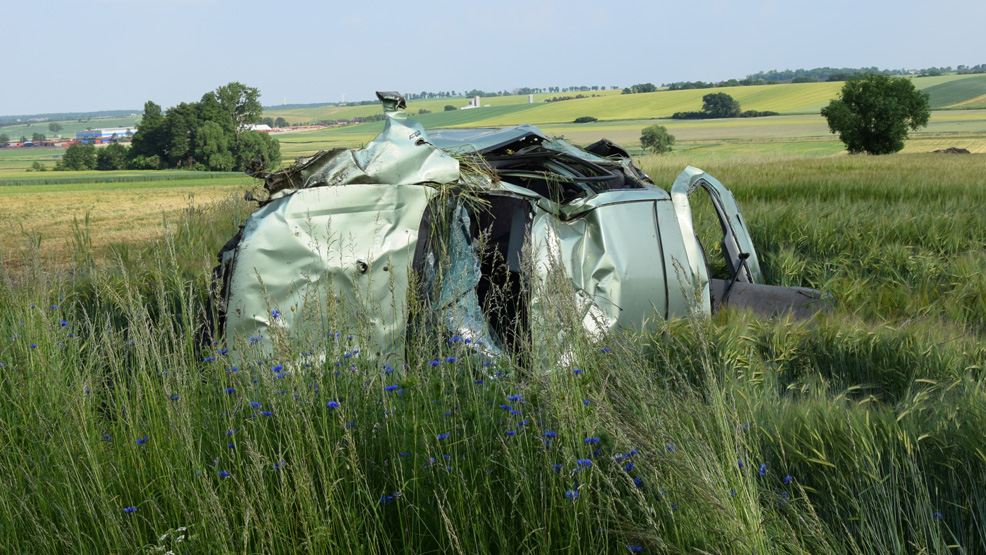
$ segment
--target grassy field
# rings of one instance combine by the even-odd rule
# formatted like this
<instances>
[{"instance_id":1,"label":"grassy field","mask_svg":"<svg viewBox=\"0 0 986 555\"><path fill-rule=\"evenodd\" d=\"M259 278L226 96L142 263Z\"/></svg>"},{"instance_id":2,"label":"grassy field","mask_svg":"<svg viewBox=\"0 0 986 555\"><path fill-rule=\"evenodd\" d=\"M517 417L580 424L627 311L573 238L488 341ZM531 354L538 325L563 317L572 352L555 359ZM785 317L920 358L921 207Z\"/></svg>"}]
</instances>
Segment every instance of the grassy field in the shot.
<instances>
[{"instance_id":1,"label":"grassy field","mask_svg":"<svg viewBox=\"0 0 986 555\"><path fill-rule=\"evenodd\" d=\"M142 216L123 212L109 218L132 231L120 256L93 264L101 229L93 218L70 249L50 251L48 242L0 266L0 405L0 466L0 552L379 553L427 552L724 553L981 553L986 547L986 460L981 443L986 417L986 237L980 211L986 200L983 155L804 156L797 149L703 154L699 147L667 156L646 156L641 167L666 186L687 162L697 163L734 190L753 235L768 282L819 288L835 296L835 311L811 323L760 321L745 313L724 313L709 321L679 321L597 339L570 334L570 355L542 351L539 358L556 362L534 368L507 358L489 366L462 342L447 337L414 337L406 360L384 365L356 349L362 329L338 326L305 351L326 352L325 360L296 353L234 369L225 359L223 345L201 340L211 318L207 292L215 253L248 213L243 201L226 200L180 208L185 181L105 183L85 173L79 185L38 183L0 187L0 194L72 196L106 195L133 208L146 204L135 196L172 187L173 229L153 239ZM225 192L249 186L219 178ZM702 220L700 237L717 224Z\"/></svg>"}]
</instances>

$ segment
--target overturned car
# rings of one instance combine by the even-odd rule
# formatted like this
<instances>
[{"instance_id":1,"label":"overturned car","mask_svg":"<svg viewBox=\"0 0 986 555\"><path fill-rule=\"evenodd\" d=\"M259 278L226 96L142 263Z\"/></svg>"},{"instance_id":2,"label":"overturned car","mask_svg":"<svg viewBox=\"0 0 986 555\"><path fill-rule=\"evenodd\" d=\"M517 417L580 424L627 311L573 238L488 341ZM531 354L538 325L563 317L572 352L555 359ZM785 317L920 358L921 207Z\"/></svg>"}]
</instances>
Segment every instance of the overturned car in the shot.
<instances>
[{"instance_id":1,"label":"overturned car","mask_svg":"<svg viewBox=\"0 0 986 555\"><path fill-rule=\"evenodd\" d=\"M685 168L668 191L656 186L624 149L604 139L583 149L546 135L533 126L426 130L404 114L405 100L397 93L378 93L387 117L383 132L363 148L323 151L281 172L263 175L267 197L220 254L215 277L220 291L220 330L233 354L254 348L269 355L288 345L309 345L334 332L353 336L354 346L385 358L403 359L409 331L424 328L441 336L461 339L495 357L525 341L556 340L577 324L591 334L644 326L651 320L711 314L724 305L741 306L766 315L788 311L805 318L823 305L818 290L764 285L756 253L733 195L714 178L693 167ZM693 227L689 195L708 193L723 232L721 249L730 279L711 279L704 249Z\"/></svg>"}]
</instances>

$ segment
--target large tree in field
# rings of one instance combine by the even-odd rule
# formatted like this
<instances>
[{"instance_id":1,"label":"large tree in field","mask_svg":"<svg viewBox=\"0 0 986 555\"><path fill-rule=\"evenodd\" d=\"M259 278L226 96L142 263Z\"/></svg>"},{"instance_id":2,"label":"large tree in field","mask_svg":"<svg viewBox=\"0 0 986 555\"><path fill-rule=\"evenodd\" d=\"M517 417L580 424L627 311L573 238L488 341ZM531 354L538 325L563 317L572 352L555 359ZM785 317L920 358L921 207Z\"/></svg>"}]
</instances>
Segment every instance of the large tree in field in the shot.
<instances>
[{"instance_id":1,"label":"large tree in field","mask_svg":"<svg viewBox=\"0 0 986 555\"><path fill-rule=\"evenodd\" d=\"M711 93L703 96L703 107L702 111L709 115L706 117L715 118L726 118L737 117L741 114L740 103L731 97L728 93Z\"/></svg>"},{"instance_id":2,"label":"large tree in field","mask_svg":"<svg viewBox=\"0 0 986 555\"><path fill-rule=\"evenodd\" d=\"M927 124L930 116L929 95L917 90L909 79L875 74L849 77L841 91L840 97L821 110L821 115L825 117L832 133L838 133L850 153L888 154L900 151L908 134L908 129L914 130Z\"/></svg>"}]
</instances>

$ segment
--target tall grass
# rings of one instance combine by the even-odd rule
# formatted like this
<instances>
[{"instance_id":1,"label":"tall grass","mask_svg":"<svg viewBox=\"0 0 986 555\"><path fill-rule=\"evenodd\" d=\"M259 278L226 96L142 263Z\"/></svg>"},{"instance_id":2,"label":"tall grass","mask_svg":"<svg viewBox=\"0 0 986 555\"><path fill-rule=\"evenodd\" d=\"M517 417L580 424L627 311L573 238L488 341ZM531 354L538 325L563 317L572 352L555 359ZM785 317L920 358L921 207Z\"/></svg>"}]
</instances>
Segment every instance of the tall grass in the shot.
<instances>
[{"instance_id":1,"label":"tall grass","mask_svg":"<svg viewBox=\"0 0 986 555\"><path fill-rule=\"evenodd\" d=\"M51 274L40 254L20 275L0 274L0 405L0 465L4 470L0 500L0 552L292 553L297 552L579 552L844 553L983 552L986 535L986 458L983 447L986 286L975 270L986 266L986 243L975 219L985 186L977 159L899 157L720 161L706 168L734 191L755 234L763 269L773 283L808 285L833 292L839 304L834 312L812 323L762 322L745 313L723 313L712 320L659 323L645 331L596 339L569 334L577 348L524 359L551 361L534 367L508 359L490 362L458 337L412 337L406 362L387 366L356 349L360 330L340 326L312 347L234 368L219 345L201 341L210 319L208 287L213 255L245 216L238 202L188 212L177 233L150 247L135 246L107 268L80 263L71 273ZM660 182L669 182L680 168L655 157L644 168ZM75 260L89 261L81 238Z\"/></svg>"}]
</instances>

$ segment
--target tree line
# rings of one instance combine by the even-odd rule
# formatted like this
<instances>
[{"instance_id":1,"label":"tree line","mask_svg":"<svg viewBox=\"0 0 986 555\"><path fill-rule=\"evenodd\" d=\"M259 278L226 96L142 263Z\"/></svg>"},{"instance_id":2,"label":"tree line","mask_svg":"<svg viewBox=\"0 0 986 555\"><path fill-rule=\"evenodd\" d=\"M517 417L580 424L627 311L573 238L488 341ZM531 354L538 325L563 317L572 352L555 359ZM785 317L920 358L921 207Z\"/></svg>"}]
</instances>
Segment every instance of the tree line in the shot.
<instances>
[{"instance_id":1,"label":"tree line","mask_svg":"<svg viewBox=\"0 0 986 555\"><path fill-rule=\"evenodd\" d=\"M64 170L168 169L173 168L219 171L245 170L259 164L271 170L280 164L280 152L277 140L262 132L250 130L249 126L261 121L262 110L257 89L234 81L204 94L198 102L182 103L165 111L153 101L146 101L143 115L129 148L117 143L98 149L91 145L71 145L54 169Z\"/></svg>"}]
</instances>

